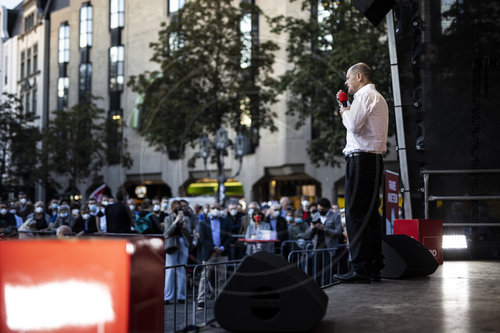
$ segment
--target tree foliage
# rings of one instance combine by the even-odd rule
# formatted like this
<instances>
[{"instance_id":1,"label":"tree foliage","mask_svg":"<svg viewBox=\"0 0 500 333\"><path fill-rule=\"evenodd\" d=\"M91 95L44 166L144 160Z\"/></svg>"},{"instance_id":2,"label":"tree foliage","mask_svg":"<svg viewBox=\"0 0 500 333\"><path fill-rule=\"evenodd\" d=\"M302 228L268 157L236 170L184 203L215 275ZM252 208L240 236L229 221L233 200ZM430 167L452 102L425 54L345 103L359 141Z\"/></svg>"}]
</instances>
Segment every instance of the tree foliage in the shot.
<instances>
[{"instance_id":1,"label":"tree foliage","mask_svg":"<svg viewBox=\"0 0 500 333\"><path fill-rule=\"evenodd\" d=\"M158 41L150 45L153 51L152 61L159 65L159 69L131 77L128 84L136 92L144 95L142 106L140 133L153 147L162 152L169 152L171 156L181 157L187 145L194 145L203 134L213 134L222 126L244 131L240 120L244 112L252 120L251 133L262 128L276 130L273 119L276 115L269 107L275 101L277 93L275 87L277 81L271 77L274 60L273 52L279 48L273 41L257 41L253 37L251 43L252 47L250 63L248 67L241 68L242 56L245 46L245 40L240 31L240 23L245 15L255 17L262 14L257 6L242 2L238 8L234 6L234 0L194 0L186 3L159 32Z\"/></svg>"},{"instance_id":2,"label":"tree foliage","mask_svg":"<svg viewBox=\"0 0 500 333\"><path fill-rule=\"evenodd\" d=\"M273 32L281 34L287 32L289 39L287 46L288 60L290 67L280 78L280 91L289 93L287 113L297 116L297 128L304 125L310 117L316 135L309 143L308 151L311 161L317 165L322 164L333 166L337 164L336 157L340 155L345 145L345 129L341 121L335 96L339 89L345 89L345 75L348 68L357 62L367 62L374 72L374 83L387 100L391 102L388 50L384 25L374 26L360 14L350 1L304 0L302 6L303 11L311 12L311 16L305 19L294 17L279 16L272 20ZM390 133L394 133L394 122L391 120ZM323 19L318 20L318 6Z\"/></svg>"},{"instance_id":3,"label":"tree foliage","mask_svg":"<svg viewBox=\"0 0 500 333\"><path fill-rule=\"evenodd\" d=\"M31 187L35 182L39 180L38 163L40 153L37 144L41 137L38 128L33 125L33 115L24 113L19 101L13 94L4 94L4 100L0 105L0 193L3 185L7 185L22 188L27 186Z\"/></svg>"},{"instance_id":4,"label":"tree foliage","mask_svg":"<svg viewBox=\"0 0 500 333\"><path fill-rule=\"evenodd\" d=\"M74 105L70 110L54 111L55 116L44 133L43 152L49 170L58 174L69 177L70 192L77 193L77 183L90 177L97 176L104 165L109 164L107 154L108 150L105 129L110 126L106 123L113 120L104 118L105 111L97 106L94 97L87 102ZM123 167L129 167L133 164L127 150L121 150L120 162Z\"/></svg>"}]
</instances>

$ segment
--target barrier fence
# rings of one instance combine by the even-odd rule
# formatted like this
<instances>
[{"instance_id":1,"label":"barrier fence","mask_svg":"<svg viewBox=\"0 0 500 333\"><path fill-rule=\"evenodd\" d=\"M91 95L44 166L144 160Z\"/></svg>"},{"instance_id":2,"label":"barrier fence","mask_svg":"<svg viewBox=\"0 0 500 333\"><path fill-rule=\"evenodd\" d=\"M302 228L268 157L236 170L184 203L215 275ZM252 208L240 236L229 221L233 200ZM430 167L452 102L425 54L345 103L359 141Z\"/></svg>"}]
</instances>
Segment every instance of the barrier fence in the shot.
<instances>
[{"instance_id":1,"label":"barrier fence","mask_svg":"<svg viewBox=\"0 0 500 333\"><path fill-rule=\"evenodd\" d=\"M186 291L186 300L182 307L182 311L178 311L177 289L175 289L173 304L165 307L165 332L170 332L196 330L196 328L205 325L213 320L213 309L216 297L220 292L226 282L237 269L242 260L229 261L191 265L168 266L164 269L175 269L175 286L177 286L177 271L183 267L186 273L185 285ZM307 274L315 277L316 283L323 289L333 284L333 274L346 272L349 268L347 247L343 245L334 248L318 249L311 249L312 244L305 243L303 250L291 250L288 254L288 261L294 263ZM204 294L199 298L200 283L204 284ZM204 308L197 307L199 301L203 302ZM288 243L293 245L293 241Z\"/></svg>"}]
</instances>

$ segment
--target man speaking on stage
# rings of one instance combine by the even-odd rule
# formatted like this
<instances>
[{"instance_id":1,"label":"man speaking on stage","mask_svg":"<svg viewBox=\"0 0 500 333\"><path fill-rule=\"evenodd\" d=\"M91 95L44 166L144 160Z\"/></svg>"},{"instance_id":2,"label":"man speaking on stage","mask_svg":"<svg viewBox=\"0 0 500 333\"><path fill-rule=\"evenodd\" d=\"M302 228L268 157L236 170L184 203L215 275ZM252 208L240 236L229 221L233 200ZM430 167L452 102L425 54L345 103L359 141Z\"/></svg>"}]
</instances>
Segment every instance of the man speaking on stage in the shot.
<instances>
[{"instance_id":1,"label":"man speaking on stage","mask_svg":"<svg viewBox=\"0 0 500 333\"><path fill-rule=\"evenodd\" d=\"M346 223L352 262L352 270L346 274L335 274L334 278L341 282L350 283L369 283L373 281L380 281L380 271L383 267L381 236L381 221L378 209L380 204L379 195L379 189L383 172L383 162L382 155L386 150L388 126L388 106L384 98L376 89L372 81L372 71L366 63L358 63L349 68L346 75L346 85L349 93L354 98L352 103L349 107L346 94L340 90L337 94L343 124L346 129L346 145L343 151L346 161L345 183Z\"/></svg>"}]
</instances>

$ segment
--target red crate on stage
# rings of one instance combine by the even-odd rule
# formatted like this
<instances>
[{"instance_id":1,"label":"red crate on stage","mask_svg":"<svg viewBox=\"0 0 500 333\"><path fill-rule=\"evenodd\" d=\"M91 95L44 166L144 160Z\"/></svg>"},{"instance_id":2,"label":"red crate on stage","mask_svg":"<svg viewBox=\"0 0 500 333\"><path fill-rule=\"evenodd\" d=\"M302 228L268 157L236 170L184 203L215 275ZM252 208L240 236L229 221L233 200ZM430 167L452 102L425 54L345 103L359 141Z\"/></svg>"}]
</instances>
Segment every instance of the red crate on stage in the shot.
<instances>
[{"instance_id":1,"label":"red crate on stage","mask_svg":"<svg viewBox=\"0 0 500 333\"><path fill-rule=\"evenodd\" d=\"M442 245L443 227L442 220L418 219L396 219L394 222L394 234L402 234L407 235L415 239L421 243L433 254L437 261L441 264L443 263L443 252Z\"/></svg>"}]
</instances>

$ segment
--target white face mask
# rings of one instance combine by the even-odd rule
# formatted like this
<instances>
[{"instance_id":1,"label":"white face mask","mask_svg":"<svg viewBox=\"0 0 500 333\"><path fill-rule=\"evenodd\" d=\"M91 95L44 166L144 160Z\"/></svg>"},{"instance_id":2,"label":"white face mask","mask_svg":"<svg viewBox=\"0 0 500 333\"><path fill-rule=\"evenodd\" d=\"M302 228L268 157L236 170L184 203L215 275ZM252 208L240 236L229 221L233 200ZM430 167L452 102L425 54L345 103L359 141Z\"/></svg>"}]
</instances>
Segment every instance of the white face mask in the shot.
<instances>
[{"instance_id":1,"label":"white face mask","mask_svg":"<svg viewBox=\"0 0 500 333\"><path fill-rule=\"evenodd\" d=\"M208 213L208 208L203 208L203 213L206 214Z\"/></svg>"},{"instance_id":2,"label":"white face mask","mask_svg":"<svg viewBox=\"0 0 500 333\"><path fill-rule=\"evenodd\" d=\"M73 217L74 216L78 216L79 214L79 210L77 209L73 209L72 212Z\"/></svg>"},{"instance_id":3,"label":"white face mask","mask_svg":"<svg viewBox=\"0 0 500 333\"><path fill-rule=\"evenodd\" d=\"M168 207L168 202L163 202L162 205L162 206L165 211Z\"/></svg>"},{"instance_id":4,"label":"white face mask","mask_svg":"<svg viewBox=\"0 0 500 333\"><path fill-rule=\"evenodd\" d=\"M106 206L110 203L107 201L103 201L102 204L104 206Z\"/></svg>"},{"instance_id":5,"label":"white face mask","mask_svg":"<svg viewBox=\"0 0 500 333\"><path fill-rule=\"evenodd\" d=\"M82 218L85 220L91 219L90 218L90 214L86 213L87 214L83 214Z\"/></svg>"},{"instance_id":6,"label":"white face mask","mask_svg":"<svg viewBox=\"0 0 500 333\"><path fill-rule=\"evenodd\" d=\"M41 207L36 207L35 209L35 213L43 213L43 208Z\"/></svg>"},{"instance_id":7,"label":"white face mask","mask_svg":"<svg viewBox=\"0 0 500 333\"><path fill-rule=\"evenodd\" d=\"M20 203L24 205L25 203L26 205L27 199L25 198L21 198L20 201Z\"/></svg>"},{"instance_id":8,"label":"white face mask","mask_svg":"<svg viewBox=\"0 0 500 333\"><path fill-rule=\"evenodd\" d=\"M13 209L9 211L10 213L15 215L16 214L16 210L14 209Z\"/></svg>"},{"instance_id":9,"label":"white face mask","mask_svg":"<svg viewBox=\"0 0 500 333\"><path fill-rule=\"evenodd\" d=\"M238 212L237 209L232 209L231 211L230 209L230 213L232 216L236 216Z\"/></svg>"},{"instance_id":10,"label":"white face mask","mask_svg":"<svg viewBox=\"0 0 500 333\"><path fill-rule=\"evenodd\" d=\"M7 210L6 208L2 208L0 211L1 216L2 215L6 215L8 211Z\"/></svg>"},{"instance_id":11,"label":"white face mask","mask_svg":"<svg viewBox=\"0 0 500 333\"><path fill-rule=\"evenodd\" d=\"M95 204L89 204L88 206L90 211L92 212L96 211L97 207Z\"/></svg>"},{"instance_id":12,"label":"white face mask","mask_svg":"<svg viewBox=\"0 0 500 333\"><path fill-rule=\"evenodd\" d=\"M280 214L280 212L278 211L274 211L272 215L273 215L274 218L277 218Z\"/></svg>"},{"instance_id":13,"label":"white face mask","mask_svg":"<svg viewBox=\"0 0 500 333\"><path fill-rule=\"evenodd\" d=\"M250 208L248 211L248 215L252 216L255 211L255 209L254 208Z\"/></svg>"},{"instance_id":14,"label":"white face mask","mask_svg":"<svg viewBox=\"0 0 500 333\"><path fill-rule=\"evenodd\" d=\"M305 200L304 199L301 203L302 207L306 208L306 210L309 206L309 201Z\"/></svg>"},{"instance_id":15,"label":"white face mask","mask_svg":"<svg viewBox=\"0 0 500 333\"><path fill-rule=\"evenodd\" d=\"M227 215L226 214L225 210L219 210L219 216L223 217Z\"/></svg>"},{"instance_id":16,"label":"white face mask","mask_svg":"<svg viewBox=\"0 0 500 333\"><path fill-rule=\"evenodd\" d=\"M160 205L156 204L153 206L153 211L156 212L160 211Z\"/></svg>"},{"instance_id":17,"label":"white face mask","mask_svg":"<svg viewBox=\"0 0 500 333\"><path fill-rule=\"evenodd\" d=\"M129 205L129 209L133 212L135 209L135 205Z\"/></svg>"},{"instance_id":18,"label":"white face mask","mask_svg":"<svg viewBox=\"0 0 500 333\"><path fill-rule=\"evenodd\" d=\"M218 217L219 215L219 210L217 209L211 209L210 211L210 215L213 217Z\"/></svg>"}]
</instances>

